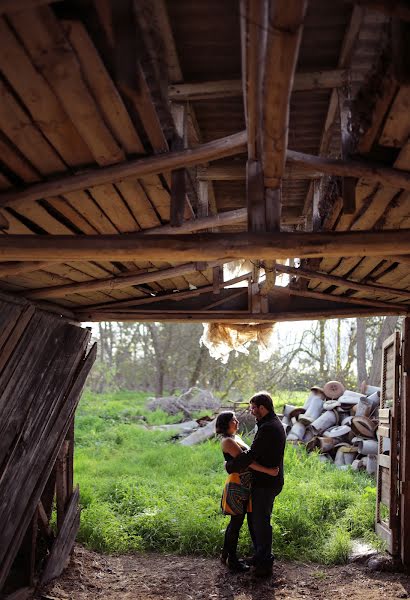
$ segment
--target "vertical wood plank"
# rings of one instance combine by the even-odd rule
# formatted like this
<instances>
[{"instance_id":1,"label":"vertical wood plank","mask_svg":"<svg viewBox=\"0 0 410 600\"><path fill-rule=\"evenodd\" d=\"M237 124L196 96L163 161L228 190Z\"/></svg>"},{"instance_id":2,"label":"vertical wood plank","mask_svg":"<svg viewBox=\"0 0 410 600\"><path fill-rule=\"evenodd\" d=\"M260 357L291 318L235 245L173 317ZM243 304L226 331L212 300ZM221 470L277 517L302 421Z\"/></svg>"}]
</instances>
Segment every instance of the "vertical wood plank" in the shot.
<instances>
[{"instance_id":1,"label":"vertical wood plank","mask_svg":"<svg viewBox=\"0 0 410 600\"><path fill-rule=\"evenodd\" d=\"M172 171L171 178L171 204L170 221L171 225L177 227L182 224L184 217L187 188L186 183L186 172L183 168ZM176 131L171 147L172 151L178 151L183 150L186 145L187 129L187 113L186 104L178 103L174 103L172 107L172 113L174 120Z\"/></svg>"},{"instance_id":2,"label":"vertical wood plank","mask_svg":"<svg viewBox=\"0 0 410 600\"><path fill-rule=\"evenodd\" d=\"M401 471L400 475L401 483L400 513L401 545L400 550L401 560L406 571L410 571L410 318L406 318L403 323L402 330L402 363L401 408L401 450L400 463Z\"/></svg>"},{"instance_id":3,"label":"vertical wood plank","mask_svg":"<svg viewBox=\"0 0 410 600\"><path fill-rule=\"evenodd\" d=\"M255 232L262 232L266 231L265 195L264 183L262 165L260 161L248 159L246 167L246 182L247 194L248 216L248 230Z\"/></svg>"}]
</instances>

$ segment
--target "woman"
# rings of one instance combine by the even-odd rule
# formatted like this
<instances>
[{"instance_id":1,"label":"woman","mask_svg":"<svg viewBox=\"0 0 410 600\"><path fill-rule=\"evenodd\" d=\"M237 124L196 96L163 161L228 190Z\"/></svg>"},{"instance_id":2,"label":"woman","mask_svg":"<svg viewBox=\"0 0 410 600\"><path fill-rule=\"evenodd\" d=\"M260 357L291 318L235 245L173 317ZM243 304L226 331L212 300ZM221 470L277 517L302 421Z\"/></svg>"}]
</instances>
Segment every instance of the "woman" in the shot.
<instances>
[{"instance_id":1,"label":"woman","mask_svg":"<svg viewBox=\"0 0 410 600\"><path fill-rule=\"evenodd\" d=\"M241 527L245 518L245 514L252 511L251 500L251 472L248 468L245 472L230 474L226 481L221 501L222 512L231 517L225 533L224 544L221 557L222 562L227 564L232 571L239 572L247 571L250 567L245 563L237 558L237 546ZM219 414L216 421L216 432L222 436L221 446L224 457L227 462L249 448L237 434L239 423L234 412L226 411ZM250 469L262 472L272 476L278 476L279 469L264 467L253 461L250 465Z\"/></svg>"}]
</instances>

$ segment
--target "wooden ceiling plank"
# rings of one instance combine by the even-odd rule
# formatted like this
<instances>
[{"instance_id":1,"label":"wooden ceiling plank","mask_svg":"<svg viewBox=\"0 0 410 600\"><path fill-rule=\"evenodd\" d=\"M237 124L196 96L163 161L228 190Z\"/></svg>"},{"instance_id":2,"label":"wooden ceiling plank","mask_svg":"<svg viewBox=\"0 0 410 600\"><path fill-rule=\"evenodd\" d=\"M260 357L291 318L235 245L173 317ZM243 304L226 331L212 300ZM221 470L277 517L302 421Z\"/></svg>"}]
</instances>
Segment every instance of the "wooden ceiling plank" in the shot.
<instances>
[{"instance_id":1,"label":"wooden ceiling plank","mask_svg":"<svg viewBox=\"0 0 410 600\"><path fill-rule=\"evenodd\" d=\"M141 229L151 228L159 226L161 223L153 206L147 196L144 189L139 181L129 179L127 180L119 181L116 186L127 203L128 206Z\"/></svg>"},{"instance_id":2,"label":"wooden ceiling plank","mask_svg":"<svg viewBox=\"0 0 410 600\"><path fill-rule=\"evenodd\" d=\"M107 72L88 35L83 26L78 23L69 23L67 27L69 38L77 52L85 73L86 78L106 120L110 125L114 133L126 151L134 153L146 153L117 90ZM122 91L129 97L131 94L133 103L136 104L143 124L147 126L150 141L155 151L162 151L168 149L153 105L139 66L138 71L141 86L138 93L128 87ZM169 218L169 210L170 198L168 193L163 187L159 178L155 175L143 182L148 190L153 185L157 191L153 199L154 205L163 219ZM110 216L112 221L116 221L115 212L116 208L107 212L108 208L105 204L106 214ZM136 214L130 209L138 223L144 219L144 215ZM104 18L104 26L111 28L111 24Z\"/></svg>"},{"instance_id":3,"label":"wooden ceiling plank","mask_svg":"<svg viewBox=\"0 0 410 600\"><path fill-rule=\"evenodd\" d=\"M91 39L83 24L78 21L63 21L63 27L81 65L83 74L91 91L99 106L105 120L109 125L116 139L121 145L127 154L145 154L145 150L126 109L123 101Z\"/></svg>"},{"instance_id":4,"label":"wooden ceiling plank","mask_svg":"<svg viewBox=\"0 0 410 600\"><path fill-rule=\"evenodd\" d=\"M364 15L363 9L358 6L354 6L351 15L349 23L345 33L338 61L338 67L344 69L349 68L354 50L356 45L362 24ZM333 88L331 94L320 142L319 151L319 156L327 156L334 132L334 125L338 115L338 96L337 91ZM308 194L312 199L312 190L309 189ZM314 185L311 183L310 188Z\"/></svg>"},{"instance_id":5,"label":"wooden ceiling plank","mask_svg":"<svg viewBox=\"0 0 410 600\"><path fill-rule=\"evenodd\" d=\"M63 197L67 200L71 207L76 211L100 234L114 234L117 230L101 209L90 196L87 192L81 191L65 193Z\"/></svg>"},{"instance_id":6,"label":"wooden ceiling plank","mask_svg":"<svg viewBox=\"0 0 410 600\"><path fill-rule=\"evenodd\" d=\"M29 111L34 122L49 142L64 159L69 166L77 166L89 164L93 161L91 154L60 103L41 74L34 67L29 57L4 19L0 19L0 37L2 41L0 48L0 67L4 75L14 90L23 101L25 106Z\"/></svg>"},{"instance_id":7,"label":"wooden ceiling plank","mask_svg":"<svg viewBox=\"0 0 410 600\"><path fill-rule=\"evenodd\" d=\"M391 228L398 227L402 227L402 220L406 215L406 207L408 203L408 193L404 192L397 197L397 190L390 187L384 187L378 188L365 182L360 182L357 188L356 200L358 204L358 209L367 203L364 210L358 210L358 215L343 215L343 218L337 223L336 230L348 230L357 231L373 228L382 218L386 212L388 222L383 225ZM408 169L410 166L410 142L406 142L395 161L394 167L398 169ZM321 260L320 269L328 272L332 269L332 260L328 258ZM342 261L339 274L344 275L351 270L351 261L346 261ZM311 281L309 285L310 290L314 287L317 291L325 289L326 285Z\"/></svg>"},{"instance_id":8,"label":"wooden ceiling plank","mask_svg":"<svg viewBox=\"0 0 410 600\"><path fill-rule=\"evenodd\" d=\"M89 188L89 192L99 208L104 212L119 232L124 233L134 232L139 229L139 226L134 219L133 215L125 204L113 185L105 184L107 185L96 186Z\"/></svg>"},{"instance_id":9,"label":"wooden ceiling plank","mask_svg":"<svg viewBox=\"0 0 410 600\"><path fill-rule=\"evenodd\" d=\"M9 263L0 263L0 278L7 277L17 275L29 272L33 272L47 267L53 263L45 262L13 262Z\"/></svg>"},{"instance_id":10,"label":"wooden ceiling plank","mask_svg":"<svg viewBox=\"0 0 410 600\"><path fill-rule=\"evenodd\" d=\"M57 155L53 149L39 131L35 124L30 117L17 102L7 88L2 80L0 83L0 127L4 134L9 138L22 154L34 167L39 172L43 175L61 173L66 170L66 166Z\"/></svg>"},{"instance_id":11,"label":"wooden ceiling plank","mask_svg":"<svg viewBox=\"0 0 410 600\"><path fill-rule=\"evenodd\" d=\"M48 82L94 157L95 161L101 165L108 165L125 160L125 156L122 150L115 140L104 121L84 79L80 65L74 52L65 35L62 27L49 7L41 7L34 10L29 10L11 15L10 19L13 27L24 42L26 48L35 66Z\"/></svg>"},{"instance_id":12,"label":"wooden ceiling plank","mask_svg":"<svg viewBox=\"0 0 410 600\"><path fill-rule=\"evenodd\" d=\"M71 205L66 198L58 197L52 197L47 199L47 204L49 205L69 221L77 228L82 232L89 235L97 234L98 230L91 225L83 216L83 215L74 208Z\"/></svg>"},{"instance_id":13,"label":"wooden ceiling plank","mask_svg":"<svg viewBox=\"0 0 410 600\"><path fill-rule=\"evenodd\" d=\"M379 145L391 147L400 148L408 142L410 135L410 85L403 85L400 88L394 100L390 111L383 128L379 141Z\"/></svg>"}]
</instances>

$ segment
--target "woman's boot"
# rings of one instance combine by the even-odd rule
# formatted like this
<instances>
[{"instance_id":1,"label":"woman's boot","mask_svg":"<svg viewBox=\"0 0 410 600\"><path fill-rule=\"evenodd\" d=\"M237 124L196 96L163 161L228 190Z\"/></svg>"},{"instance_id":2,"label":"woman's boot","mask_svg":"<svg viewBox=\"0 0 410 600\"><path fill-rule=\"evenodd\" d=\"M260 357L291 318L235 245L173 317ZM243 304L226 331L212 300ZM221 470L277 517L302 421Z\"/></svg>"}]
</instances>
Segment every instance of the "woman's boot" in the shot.
<instances>
[{"instance_id":1,"label":"woman's boot","mask_svg":"<svg viewBox=\"0 0 410 600\"><path fill-rule=\"evenodd\" d=\"M236 572L236 573L249 571L250 567L243 561L239 559L235 556L228 556L227 563L228 567L231 572Z\"/></svg>"}]
</instances>

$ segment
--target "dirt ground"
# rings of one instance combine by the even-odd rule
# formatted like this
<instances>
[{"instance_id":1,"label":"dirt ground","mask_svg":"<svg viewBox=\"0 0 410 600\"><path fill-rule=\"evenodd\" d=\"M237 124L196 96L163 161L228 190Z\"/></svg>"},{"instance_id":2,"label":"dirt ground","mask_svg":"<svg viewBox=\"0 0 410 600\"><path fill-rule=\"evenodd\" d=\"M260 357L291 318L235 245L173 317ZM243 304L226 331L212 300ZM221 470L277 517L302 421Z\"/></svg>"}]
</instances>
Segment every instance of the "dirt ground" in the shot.
<instances>
[{"instance_id":1,"label":"dirt ground","mask_svg":"<svg viewBox=\"0 0 410 600\"><path fill-rule=\"evenodd\" d=\"M275 563L273 577L267 580L258 580L248 573L243 575L231 574L218 560L209 558L151 554L122 556L106 556L91 552L77 545L71 563L61 578L50 584L37 598L44 600L194 600L255 600L296 599L334 600L338 599L373 600L400 598L410 598L410 577L401 574L370 572L366 567L352 564L339 567L326 567L310 564L279 562Z\"/></svg>"}]
</instances>

